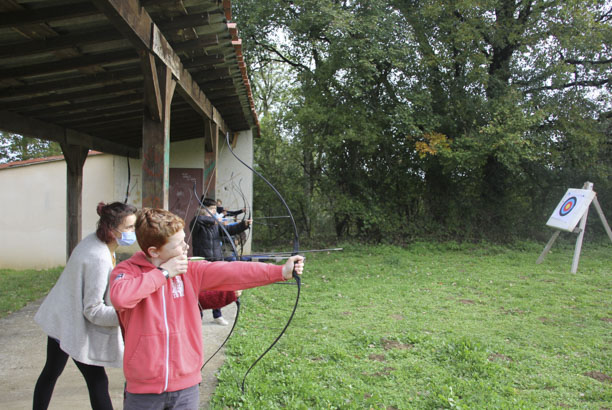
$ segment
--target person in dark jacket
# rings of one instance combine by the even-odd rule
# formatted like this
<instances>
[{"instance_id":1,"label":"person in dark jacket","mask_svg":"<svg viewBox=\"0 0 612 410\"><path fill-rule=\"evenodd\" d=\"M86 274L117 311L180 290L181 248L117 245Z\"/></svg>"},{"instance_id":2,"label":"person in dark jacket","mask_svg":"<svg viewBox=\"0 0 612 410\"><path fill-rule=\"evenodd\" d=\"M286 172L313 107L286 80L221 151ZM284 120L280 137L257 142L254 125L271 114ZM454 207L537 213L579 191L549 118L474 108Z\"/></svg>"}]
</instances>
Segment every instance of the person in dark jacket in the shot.
<instances>
[{"instance_id":1,"label":"person in dark jacket","mask_svg":"<svg viewBox=\"0 0 612 410\"><path fill-rule=\"evenodd\" d=\"M223 214L223 216L228 217L235 217L245 212L246 212L246 208L244 208L237 210L233 211L229 211L225 210L222 204L222 200L221 199L217 199L216 204L216 210L218 214Z\"/></svg>"},{"instance_id":2,"label":"person in dark jacket","mask_svg":"<svg viewBox=\"0 0 612 410\"><path fill-rule=\"evenodd\" d=\"M225 234L222 227L220 226L222 215L217 214L217 204L215 200L206 197L202 202L206 209L201 209L199 214L194 217L190 223L190 228L192 235L193 255L203 257L210 261L219 261L223 260L222 244L222 238ZM251 221L250 219L241 222L224 226L230 235L235 235L244 231L249 228ZM213 309L213 320L220 325L226 325L229 323L223 318L221 309Z\"/></svg>"}]
</instances>

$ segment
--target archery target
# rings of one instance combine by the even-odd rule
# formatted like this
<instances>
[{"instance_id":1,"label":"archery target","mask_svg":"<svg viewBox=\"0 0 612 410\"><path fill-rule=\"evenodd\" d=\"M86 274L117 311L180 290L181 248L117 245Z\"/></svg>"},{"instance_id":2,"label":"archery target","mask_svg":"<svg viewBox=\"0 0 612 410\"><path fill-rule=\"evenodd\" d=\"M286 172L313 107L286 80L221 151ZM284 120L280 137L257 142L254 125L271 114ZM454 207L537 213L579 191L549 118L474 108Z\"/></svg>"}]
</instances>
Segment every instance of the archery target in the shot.
<instances>
[{"instance_id":1,"label":"archery target","mask_svg":"<svg viewBox=\"0 0 612 410\"><path fill-rule=\"evenodd\" d=\"M595 196L595 192L591 190L575 189L570 188L566 193L557 206L548 220L547 225L548 226L561 230L570 232L573 231L579 221L588 209L589 206Z\"/></svg>"},{"instance_id":2,"label":"archery target","mask_svg":"<svg viewBox=\"0 0 612 410\"><path fill-rule=\"evenodd\" d=\"M559 211L559 215L563 217L567 215L574 209L577 202L577 198L574 196L572 196L563 203Z\"/></svg>"}]
</instances>

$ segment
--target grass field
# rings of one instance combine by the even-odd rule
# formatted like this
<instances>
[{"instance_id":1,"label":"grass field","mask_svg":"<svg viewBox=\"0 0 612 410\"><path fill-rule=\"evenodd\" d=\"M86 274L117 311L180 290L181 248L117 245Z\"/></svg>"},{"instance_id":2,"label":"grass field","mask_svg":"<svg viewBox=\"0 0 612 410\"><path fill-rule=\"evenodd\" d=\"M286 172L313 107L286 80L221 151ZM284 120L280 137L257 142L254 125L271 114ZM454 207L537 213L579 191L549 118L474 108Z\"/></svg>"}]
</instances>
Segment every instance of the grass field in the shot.
<instances>
[{"instance_id":1,"label":"grass field","mask_svg":"<svg viewBox=\"0 0 612 410\"><path fill-rule=\"evenodd\" d=\"M612 409L612 246L585 243L577 275L570 272L573 247L557 243L542 265L534 264L544 244L528 243L506 247L487 245L418 243L405 248L385 246L347 246L342 253L308 254L301 300L293 323L275 348L256 366L246 380L246 393L239 388L246 369L282 330L295 300L297 287L274 285L243 292L240 322L228 344L227 361L221 370L212 408L291 409L421 409L453 408L472 409L530 409L541 408ZM46 294L61 272L61 268L47 271L20 271L0 270L0 317L5 315ZM204 342L207 349L217 348Z\"/></svg>"},{"instance_id":2,"label":"grass field","mask_svg":"<svg viewBox=\"0 0 612 410\"><path fill-rule=\"evenodd\" d=\"M213 408L369 409L444 408L482 409L557 408L612 409L612 246L585 244L577 274L570 274L573 247L556 245L541 266L534 264L544 244L527 243L508 247L446 243L442 244L414 244L407 248L350 246L341 253L308 255L301 300L294 321L278 344L248 375L244 396L239 386L247 368L283 328L295 300L296 286L272 286L244 291L241 316L227 352L228 358L220 373L220 383L213 400Z\"/></svg>"},{"instance_id":3,"label":"grass field","mask_svg":"<svg viewBox=\"0 0 612 410\"><path fill-rule=\"evenodd\" d=\"M46 270L20 270L0 269L0 318L5 316L24 307L29 302L37 299L47 294L50 289L54 285L62 271L62 268L57 268Z\"/></svg>"}]
</instances>

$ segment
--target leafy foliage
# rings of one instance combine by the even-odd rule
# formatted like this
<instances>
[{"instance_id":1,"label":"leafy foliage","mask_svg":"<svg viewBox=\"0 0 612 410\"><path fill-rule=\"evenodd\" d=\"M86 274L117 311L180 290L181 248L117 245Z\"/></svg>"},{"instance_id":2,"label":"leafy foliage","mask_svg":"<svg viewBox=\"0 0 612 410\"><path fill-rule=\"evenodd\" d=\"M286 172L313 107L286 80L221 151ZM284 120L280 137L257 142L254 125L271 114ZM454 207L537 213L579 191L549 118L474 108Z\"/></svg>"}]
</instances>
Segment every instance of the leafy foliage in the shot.
<instances>
[{"instance_id":1,"label":"leafy foliage","mask_svg":"<svg viewBox=\"0 0 612 410\"><path fill-rule=\"evenodd\" d=\"M275 110L262 110L262 144L282 142L286 160L296 162L267 169L278 176L283 191L293 191L290 205L301 210L302 230L312 236L316 234L373 241L410 241L423 236L503 240L536 235L550 210L568 187L581 187L585 180L593 181L600 197L610 198L610 85L612 56L608 47L612 38L611 11L604 0L526 0L387 1L281 0L262 2L246 0L234 4L251 71L255 89ZM275 75L276 81L261 81L262 72ZM260 150L257 162L268 161Z\"/></svg>"},{"instance_id":2,"label":"leafy foliage","mask_svg":"<svg viewBox=\"0 0 612 410\"><path fill-rule=\"evenodd\" d=\"M61 148L58 143L29 137L25 137L17 134L6 133L0 131L0 163L25 160L29 159L62 154Z\"/></svg>"}]
</instances>

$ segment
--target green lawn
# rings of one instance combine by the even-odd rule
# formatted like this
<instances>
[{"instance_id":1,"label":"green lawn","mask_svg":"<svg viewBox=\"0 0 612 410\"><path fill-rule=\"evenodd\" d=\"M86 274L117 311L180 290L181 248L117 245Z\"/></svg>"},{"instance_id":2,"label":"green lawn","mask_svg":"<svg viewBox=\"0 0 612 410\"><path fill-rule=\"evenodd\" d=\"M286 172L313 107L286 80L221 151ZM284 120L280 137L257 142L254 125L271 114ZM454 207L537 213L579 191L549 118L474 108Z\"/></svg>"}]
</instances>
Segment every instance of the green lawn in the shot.
<instances>
[{"instance_id":1,"label":"green lawn","mask_svg":"<svg viewBox=\"0 0 612 410\"><path fill-rule=\"evenodd\" d=\"M283 328L297 293L294 286L273 286L245 291L242 297L242 311L236 331L228 343L228 359L220 374L220 383L213 400L213 408L370 409L441 408L483 409L548 408L612 409L612 286L611 246L585 243L577 275L570 272L573 247L556 245L541 266L534 263L545 244L527 243L508 248L491 245L452 245L414 244L407 248L384 246L348 246L342 253L308 255L300 305L291 326L275 348L255 367L246 380L246 394L241 394L240 383L247 368Z\"/></svg>"},{"instance_id":2,"label":"green lawn","mask_svg":"<svg viewBox=\"0 0 612 410\"><path fill-rule=\"evenodd\" d=\"M0 318L22 308L29 302L37 299L47 294L59 277L63 269L59 267L54 269L44 270L20 270L0 269Z\"/></svg>"},{"instance_id":3,"label":"green lawn","mask_svg":"<svg viewBox=\"0 0 612 410\"><path fill-rule=\"evenodd\" d=\"M612 246L585 243L577 275L570 272L573 247L557 244L541 266L534 263L545 244L529 243L509 247L448 244L413 244L409 248L349 246L342 253L308 254L302 296L294 321L276 347L254 368L246 381L246 392L243 396L240 386L245 370L282 330L297 294L294 286L271 286L245 291L242 297L242 311L236 331L228 344L228 359L220 374L220 383L213 400L213 408L369 409L442 408L484 409L561 408L612 409ZM0 317L46 294L61 272L61 268L44 271L22 271L0 270ZM205 342L206 349L217 349Z\"/></svg>"}]
</instances>

